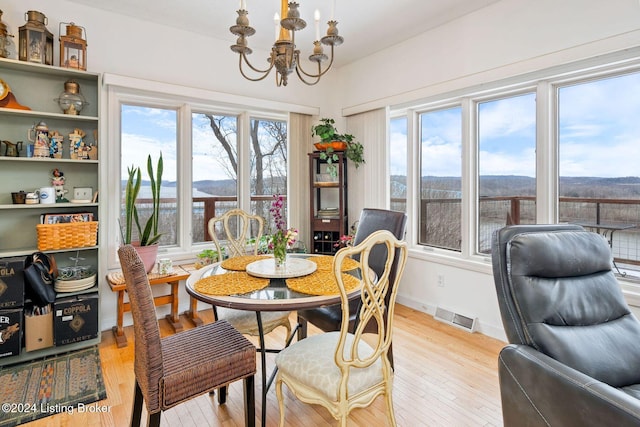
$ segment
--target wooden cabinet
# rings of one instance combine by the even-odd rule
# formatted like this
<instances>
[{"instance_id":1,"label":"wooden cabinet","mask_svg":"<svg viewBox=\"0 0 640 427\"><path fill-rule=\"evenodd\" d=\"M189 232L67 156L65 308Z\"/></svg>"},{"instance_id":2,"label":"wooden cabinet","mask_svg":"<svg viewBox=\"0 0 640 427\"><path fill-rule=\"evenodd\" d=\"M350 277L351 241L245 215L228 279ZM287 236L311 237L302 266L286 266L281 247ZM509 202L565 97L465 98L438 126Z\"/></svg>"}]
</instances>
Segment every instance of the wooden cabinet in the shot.
<instances>
[{"instance_id":1,"label":"wooden cabinet","mask_svg":"<svg viewBox=\"0 0 640 427\"><path fill-rule=\"evenodd\" d=\"M97 194L99 187L99 159L97 155L97 140L100 78L98 74L0 58L0 78L9 86L14 97L22 105L31 109L0 108L0 140L15 144L22 140L22 146L17 157L5 155L5 143L0 148L0 258L15 257L24 257L38 250L38 240L36 228L43 214L68 214L80 212L90 212L98 221L98 203L92 199L74 200L74 188L91 189L92 194ZM55 131L63 137L62 158L36 157L27 157L29 141L28 130L43 121L51 132ZM44 187L52 187L53 169L58 169L64 173L64 189L69 191L64 195L71 202L46 204L13 204L11 192L31 192ZM96 278L105 277L99 262L98 245L88 247L57 249L45 251L54 256L59 267L69 267L78 264L90 266L96 273ZM0 358L0 365L5 365L98 344L100 340L100 333L96 338L27 352L23 346L20 355ZM80 92L89 104L83 107L80 115L63 114L57 100L64 89L65 82L74 79L80 86ZM82 142L92 150L96 150L88 159L79 159L71 154L69 137L78 128L85 136ZM57 299L73 297L83 298L98 293L99 287L96 280L94 287L75 292L57 294ZM88 193L83 191L82 196L86 197ZM99 318L96 324L99 332Z\"/></svg>"},{"instance_id":2,"label":"wooden cabinet","mask_svg":"<svg viewBox=\"0 0 640 427\"><path fill-rule=\"evenodd\" d=\"M310 252L317 254L334 254L338 249L334 246L341 236L347 234L348 230L347 207L347 177L346 158L342 152L337 152L338 160L335 164L336 168L336 177L330 175L327 171L326 161L322 160L319 152L309 153L310 187Z\"/></svg>"}]
</instances>

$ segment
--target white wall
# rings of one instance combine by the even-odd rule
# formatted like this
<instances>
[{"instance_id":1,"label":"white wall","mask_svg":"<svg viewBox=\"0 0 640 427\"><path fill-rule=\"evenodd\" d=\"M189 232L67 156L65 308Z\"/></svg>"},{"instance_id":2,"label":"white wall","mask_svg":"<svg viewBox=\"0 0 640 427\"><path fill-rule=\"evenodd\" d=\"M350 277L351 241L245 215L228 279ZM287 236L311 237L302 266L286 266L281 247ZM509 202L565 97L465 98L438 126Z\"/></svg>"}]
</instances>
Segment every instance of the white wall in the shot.
<instances>
[{"instance_id":1,"label":"white wall","mask_svg":"<svg viewBox=\"0 0 640 427\"><path fill-rule=\"evenodd\" d=\"M55 35L55 58L58 58L58 23L72 21L87 28L89 71L105 72L264 99L320 107L320 116L338 116L341 108L346 115L382 107L411 102L457 89L630 47L640 45L640 6L637 0L504 0L371 56L330 72L318 86L308 87L293 79L287 88L276 88L272 77L260 82L245 81L237 71L237 58L226 42L90 8L63 0L5 0L2 4L3 20L17 39L18 27L24 24L24 11L35 10L43 12L49 19L48 27ZM466 262L461 269L457 260L416 249L412 253L400 290L399 302L431 312L437 304L480 319L480 332L504 338L488 262ZM102 329L109 329L115 322L115 298L107 288L102 291ZM364 152L369 163L376 164L377 149ZM188 298L182 293L181 310L187 309ZM444 277L445 287L436 286L438 274ZM254 57L267 56L267 52L254 52Z\"/></svg>"},{"instance_id":2,"label":"white wall","mask_svg":"<svg viewBox=\"0 0 640 427\"><path fill-rule=\"evenodd\" d=\"M383 51L341 68L343 114L349 115L377 108L415 102L463 88L477 85L640 45L640 5L637 0L504 0ZM489 259L482 261L464 261L414 247L399 290L398 302L432 314L438 305L479 319L479 331L498 338L505 339L498 308ZM437 285L439 275L445 280L443 288ZM376 152L365 151L368 161Z\"/></svg>"}]
</instances>

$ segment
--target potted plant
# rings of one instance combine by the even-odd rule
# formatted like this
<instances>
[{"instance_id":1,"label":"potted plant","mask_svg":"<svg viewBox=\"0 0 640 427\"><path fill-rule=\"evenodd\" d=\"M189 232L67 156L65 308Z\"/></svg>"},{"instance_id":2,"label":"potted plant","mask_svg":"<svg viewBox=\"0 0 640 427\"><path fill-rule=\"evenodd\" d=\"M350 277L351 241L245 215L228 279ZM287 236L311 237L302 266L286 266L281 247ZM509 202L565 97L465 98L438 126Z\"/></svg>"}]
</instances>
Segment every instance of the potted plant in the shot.
<instances>
[{"instance_id":1,"label":"potted plant","mask_svg":"<svg viewBox=\"0 0 640 427\"><path fill-rule=\"evenodd\" d=\"M354 141L354 136L350 134L340 134L335 127L335 123L334 119L326 118L321 118L319 124L312 127L312 136L320 137L321 141L313 145L320 151L320 159L326 161L327 165L327 172L333 177L337 176L337 169L334 163L338 161L339 158L335 151L343 151L347 159L351 160L357 169L364 162L364 158L363 154L364 148L360 142Z\"/></svg>"},{"instance_id":2,"label":"potted plant","mask_svg":"<svg viewBox=\"0 0 640 427\"><path fill-rule=\"evenodd\" d=\"M125 226L123 231L121 226L122 240L123 244L132 244L137 250L143 261L148 273L152 270L157 254L158 242L162 234L158 232L159 222L159 214L160 194L163 170L163 162L162 153L160 153L155 173L152 162L151 155L148 156L147 163L147 169L150 181L152 196L152 211L143 229L140 223L136 203L141 185L141 171L139 167L132 166L128 168L128 180L125 189ZM132 236L134 223L137 229L139 240L136 242L132 242Z\"/></svg>"},{"instance_id":3,"label":"potted plant","mask_svg":"<svg viewBox=\"0 0 640 427\"><path fill-rule=\"evenodd\" d=\"M220 259L219 260L218 251L211 249L205 249L196 255L198 259L195 264L195 268L198 269L222 260L225 256L224 248L222 248Z\"/></svg>"}]
</instances>

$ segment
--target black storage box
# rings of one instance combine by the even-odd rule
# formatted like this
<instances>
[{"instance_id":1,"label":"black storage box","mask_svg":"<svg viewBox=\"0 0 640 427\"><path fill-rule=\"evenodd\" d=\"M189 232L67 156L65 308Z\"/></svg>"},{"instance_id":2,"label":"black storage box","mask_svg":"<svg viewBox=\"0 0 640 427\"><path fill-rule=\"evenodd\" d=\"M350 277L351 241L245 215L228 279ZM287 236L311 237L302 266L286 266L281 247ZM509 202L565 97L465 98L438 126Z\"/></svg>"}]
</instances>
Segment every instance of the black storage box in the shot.
<instances>
[{"instance_id":1,"label":"black storage box","mask_svg":"<svg viewBox=\"0 0 640 427\"><path fill-rule=\"evenodd\" d=\"M23 309L16 309L12 310L0 310L0 358L6 357L15 356L20 354L21 344Z\"/></svg>"},{"instance_id":2,"label":"black storage box","mask_svg":"<svg viewBox=\"0 0 640 427\"><path fill-rule=\"evenodd\" d=\"M57 299L54 304L54 310L55 314L54 325L55 345L58 346L93 339L98 336L98 306L99 304L98 293L89 293L70 297Z\"/></svg>"},{"instance_id":3,"label":"black storage box","mask_svg":"<svg viewBox=\"0 0 640 427\"><path fill-rule=\"evenodd\" d=\"M25 289L24 276L25 257L13 257L11 258L0 258L0 310L9 309L13 309L23 307L24 303L24 293Z\"/></svg>"}]
</instances>

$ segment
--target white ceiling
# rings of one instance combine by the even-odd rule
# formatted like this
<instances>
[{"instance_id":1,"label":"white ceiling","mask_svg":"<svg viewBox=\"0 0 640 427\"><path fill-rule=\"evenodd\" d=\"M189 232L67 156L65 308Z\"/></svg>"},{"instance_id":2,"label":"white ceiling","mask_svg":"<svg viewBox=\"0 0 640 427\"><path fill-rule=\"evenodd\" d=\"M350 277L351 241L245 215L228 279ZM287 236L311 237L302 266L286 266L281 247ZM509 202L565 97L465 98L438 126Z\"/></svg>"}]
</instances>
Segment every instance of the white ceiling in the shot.
<instances>
[{"instance_id":1,"label":"white ceiling","mask_svg":"<svg viewBox=\"0 0 640 427\"><path fill-rule=\"evenodd\" d=\"M331 11L335 3L334 19L339 22L338 28L341 36L345 39L344 44L336 48L336 65L340 66L386 48L464 15L500 0L298 0L301 17L307 21L307 28L296 35L296 44L303 58L310 56L315 35L313 14L317 8L321 13L320 35L326 34L326 22L330 19ZM190 31L227 41L230 45L235 43L235 38L229 31L229 27L235 24L240 1L234 0L68 0L76 3ZM256 34L248 39L251 49L269 51L275 37L274 12L280 12L280 0L246 0L246 8L249 13L250 25L256 29Z\"/></svg>"}]
</instances>

